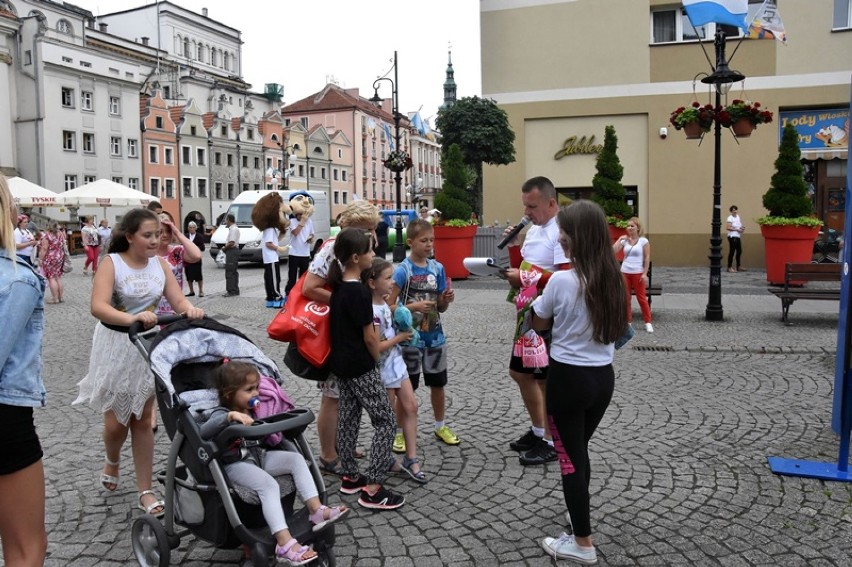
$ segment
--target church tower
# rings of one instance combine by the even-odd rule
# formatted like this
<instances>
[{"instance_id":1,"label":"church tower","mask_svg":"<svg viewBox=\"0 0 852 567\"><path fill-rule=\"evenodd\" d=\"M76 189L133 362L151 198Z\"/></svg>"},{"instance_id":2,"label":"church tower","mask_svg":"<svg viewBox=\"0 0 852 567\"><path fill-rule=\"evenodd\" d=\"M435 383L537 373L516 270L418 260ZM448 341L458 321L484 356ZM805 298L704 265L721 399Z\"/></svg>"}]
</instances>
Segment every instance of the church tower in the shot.
<instances>
[{"instance_id":1,"label":"church tower","mask_svg":"<svg viewBox=\"0 0 852 567\"><path fill-rule=\"evenodd\" d=\"M448 53L448 65L446 71L446 79L443 86L444 90L444 102L441 108L450 108L456 103L456 84L454 78L454 72L451 57L451 49Z\"/></svg>"}]
</instances>

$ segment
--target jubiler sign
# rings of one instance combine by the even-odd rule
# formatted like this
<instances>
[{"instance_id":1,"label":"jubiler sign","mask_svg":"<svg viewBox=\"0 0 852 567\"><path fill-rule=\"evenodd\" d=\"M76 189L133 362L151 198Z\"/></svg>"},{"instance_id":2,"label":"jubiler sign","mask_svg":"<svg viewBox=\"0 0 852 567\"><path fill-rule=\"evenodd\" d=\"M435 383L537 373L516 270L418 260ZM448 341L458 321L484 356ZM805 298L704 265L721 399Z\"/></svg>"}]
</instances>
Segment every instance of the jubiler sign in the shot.
<instances>
[{"instance_id":1,"label":"jubiler sign","mask_svg":"<svg viewBox=\"0 0 852 567\"><path fill-rule=\"evenodd\" d=\"M570 155L581 154L599 154L604 146L594 143L595 135L589 137L583 136L578 139L576 135L566 139L560 149L554 154L554 161Z\"/></svg>"}]
</instances>

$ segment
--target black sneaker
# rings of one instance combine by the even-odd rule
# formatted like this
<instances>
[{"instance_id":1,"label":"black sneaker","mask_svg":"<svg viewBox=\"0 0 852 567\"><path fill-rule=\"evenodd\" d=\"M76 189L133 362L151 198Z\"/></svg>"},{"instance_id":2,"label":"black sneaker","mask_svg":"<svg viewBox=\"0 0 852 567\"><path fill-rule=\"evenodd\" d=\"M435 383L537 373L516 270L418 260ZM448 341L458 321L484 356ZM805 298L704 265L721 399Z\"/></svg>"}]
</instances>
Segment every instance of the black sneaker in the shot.
<instances>
[{"instance_id":1,"label":"black sneaker","mask_svg":"<svg viewBox=\"0 0 852 567\"><path fill-rule=\"evenodd\" d=\"M520 463L525 466L534 465L540 465L557 460L557 455L554 448L544 440L540 439L538 444L527 452L523 453L519 456Z\"/></svg>"},{"instance_id":2,"label":"black sneaker","mask_svg":"<svg viewBox=\"0 0 852 567\"><path fill-rule=\"evenodd\" d=\"M345 494L356 494L362 491L366 484L366 478L361 475L357 475L354 477L343 476L342 479L339 491Z\"/></svg>"},{"instance_id":3,"label":"black sneaker","mask_svg":"<svg viewBox=\"0 0 852 567\"><path fill-rule=\"evenodd\" d=\"M382 510L389 510L401 507L406 502L403 496L387 489L382 486L378 489L374 495L370 495L366 490L362 490L358 503L366 508Z\"/></svg>"},{"instance_id":4,"label":"black sneaker","mask_svg":"<svg viewBox=\"0 0 852 567\"><path fill-rule=\"evenodd\" d=\"M517 440L510 443L510 449L515 451L524 452L528 451L536 446L541 439L541 438L535 435L532 430L529 430Z\"/></svg>"}]
</instances>

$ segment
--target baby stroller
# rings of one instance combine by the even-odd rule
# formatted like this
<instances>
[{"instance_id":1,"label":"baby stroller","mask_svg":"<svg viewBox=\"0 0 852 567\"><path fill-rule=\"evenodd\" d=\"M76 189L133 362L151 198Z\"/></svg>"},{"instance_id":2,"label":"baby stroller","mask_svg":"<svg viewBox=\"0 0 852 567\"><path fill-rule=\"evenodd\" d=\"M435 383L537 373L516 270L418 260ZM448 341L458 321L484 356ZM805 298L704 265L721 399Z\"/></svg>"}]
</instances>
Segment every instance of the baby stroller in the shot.
<instances>
[{"instance_id":1,"label":"baby stroller","mask_svg":"<svg viewBox=\"0 0 852 567\"><path fill-rule=\"evenodd\" d=\"M258 496L255 492L230 483L218 457L236 438L261 439L276 431L283 434L282 448L297 451L305 457L322 502L327 504L327 494L320 470L303 435L314 416L309 409L296 409L267 418L250 426L230 425L211 441L202 439L196 417L200 411L219 405L216 390L210 388L208 377L224 358L251 362L265 375L282 382L277 366L240 332L210 319L192 320L172 316L159 318L158 324L168 325L157 333L141 333L141 324L130 327L129 338L148 360L155 377L156 397L163 423L171 441L166 470L155 476L165 491L163 521L145 513L133 522L131 537L135 556L142 566L169 566L171 550L177 548L183 535L190 533L218 548L236 548L242 544L250 558L247 564L261 566L275 564L274 554L275 542L263 517ZM334 566L333 546L335 537L333 524L313 533L306 507L294 511L296 492L291 475L283 475L277 479L281 488L283 508L291 534L303 545L313 545L318 557L311 565Z\"/></svg>"}]
</instances>

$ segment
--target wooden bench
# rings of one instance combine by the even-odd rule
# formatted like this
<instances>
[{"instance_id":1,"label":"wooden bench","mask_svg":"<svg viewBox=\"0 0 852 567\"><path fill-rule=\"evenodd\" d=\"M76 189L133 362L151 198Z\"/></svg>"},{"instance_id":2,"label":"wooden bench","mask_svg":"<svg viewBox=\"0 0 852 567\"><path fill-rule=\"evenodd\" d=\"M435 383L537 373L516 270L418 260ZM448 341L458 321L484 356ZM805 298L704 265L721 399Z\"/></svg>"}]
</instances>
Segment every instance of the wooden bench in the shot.
<instances>
[{"instance_id":1,"label":"wooden bench","mask_svg":"<svg viewBox=\"0 0 852 567\"><path fill-rule=\"evenodd\" d=\"M658 296L662 295L662 286L654 286L652 282L652 262L649 262L648 277L648 284L646 288L646 297L647 295L649 306L652 302L652 296ZM635 296L635 291L631 290L632 295Z\"/></svg>"},{"instance_id":2,"label":"wooden bench","mask_svg":"<svg viewBox=\"0 0 852 567\"><path fill-rule=\"evenodd\" d=\"M780 298L782 302L782 322L789 324L788 315L790 306L798 299L825 300L840 300L840 289L806 289L802 287L802 282L813 281L819 281L840 282L842 264L806 263L787 263L785 270L785 282L783 288L768 288L769 292Z\"/></svg>"}]
</instances>

